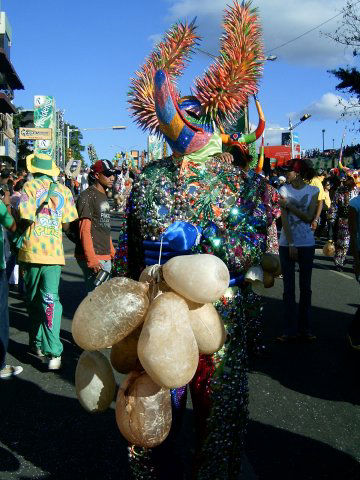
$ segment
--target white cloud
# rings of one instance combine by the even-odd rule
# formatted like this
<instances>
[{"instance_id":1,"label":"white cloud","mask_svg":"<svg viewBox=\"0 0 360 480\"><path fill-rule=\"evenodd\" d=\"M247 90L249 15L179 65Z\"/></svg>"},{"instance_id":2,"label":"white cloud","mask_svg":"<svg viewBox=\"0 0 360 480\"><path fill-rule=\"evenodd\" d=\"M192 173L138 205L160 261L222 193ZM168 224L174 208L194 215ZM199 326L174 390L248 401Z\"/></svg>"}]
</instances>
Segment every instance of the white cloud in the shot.
<instances>
[{"instance_id":1,"label":"white cloud","mask_svg":"<svg viewBox=\"0 0 360 480\"><path fill-rule=\"evenodd\" d=\"M313 120L338 120L343 112L345 107L349 108L353 105L358 104L356 99L345 100L347 99L329 92L324 94L320 99L312 102L300 112L290 115L294 118L299 118L306 113L311 113Z\"/></svg>"},{"instance_id":2,"label":"white cloud","mask_svg":"<svg viewBox=\"0 0 360 480\"><path fill-rule=\"evenodd\" d=\"M267 124L264 135L264 141L265 145L281 145L282 135L284 131L284 127L277 124L267 123Z\"/></svg>"},{"instance_id":3,"label":"white cloud","mask_svg":"<svg viewBox=\"0 0 360 480\"><path fill-rule=\"evenodd\" d=\"M157 46L161 41L163 36L164 35L160 33L156 33L149 36L148 39L152 44L153 48Z\"/></svg>"},{"instance_id":4,"label":"white cloud","mask_svg":"<svg viewBox=\"0 0 360 480\"><path fill-rule=\"evenodd\" d=\"M254 6L258 7L264 34L265 51L269 51L298 36L332 17L341 11L344 6L344 0L287 0L287 3L282 0L254 0ZM321 32L333 32L341 16L324 26L286 46L273 51L279 58L290 63L317 66L324 68L329 68L345 62L351 61L351 52L347 52L344 48L321 34ZM168 0L167 20L171 22L180 19L198 17L199 33L203 38L202 47L216 54L219 45L220 27L224 8L229 4L229 0Z\"/></svg>"}]
</instances>

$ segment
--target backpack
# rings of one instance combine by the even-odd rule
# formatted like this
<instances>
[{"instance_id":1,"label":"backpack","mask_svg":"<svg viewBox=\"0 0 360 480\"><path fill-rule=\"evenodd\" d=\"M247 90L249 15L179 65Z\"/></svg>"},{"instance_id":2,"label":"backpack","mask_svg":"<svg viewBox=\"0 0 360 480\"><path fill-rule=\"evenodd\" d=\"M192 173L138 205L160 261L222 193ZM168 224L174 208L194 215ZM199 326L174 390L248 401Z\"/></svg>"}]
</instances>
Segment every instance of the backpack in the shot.
<instances>
[{"instance_id":1,"label":"backpack","mask_svg":"<svg viewBox=\"0 0 360 480\"><path fill-rule=\"evenodd\" d=\"M79 244L80 242L80 236L79 223L79 219L74 220L76 221L71 222L69 228L65 233L65 234L69 240L75 244Z\"/></svg>"}]
</instances>

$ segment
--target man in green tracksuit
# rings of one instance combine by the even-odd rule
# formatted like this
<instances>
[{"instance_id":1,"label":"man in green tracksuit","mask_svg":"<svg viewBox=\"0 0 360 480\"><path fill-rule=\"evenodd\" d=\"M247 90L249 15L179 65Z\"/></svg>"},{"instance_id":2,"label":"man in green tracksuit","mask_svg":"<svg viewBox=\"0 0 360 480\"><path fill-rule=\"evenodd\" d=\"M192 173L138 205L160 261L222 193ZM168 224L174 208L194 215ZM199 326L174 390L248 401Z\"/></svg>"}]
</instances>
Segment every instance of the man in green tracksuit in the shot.
<instances>
[{"instance_id":1,"label":"man in green tracksuit","mask_svg":"<svg viewBox=\"0 0 360 480\"><path fill-rule=\"evenodd\" d=\"M59 175L59 170L50 156L37 154L27 157L27 170L34 175L33 179L24 185L19 207L20 218L26 228L25 236L20 250L18 259L24 271L24 281L26 288L27 304L30 323L29 330L29 340L30 350L37 355L48 357L48 370L56 370L60 368L63 348L60 338L60 331L62 312L62 306L59 299L59 285L61 273L61 266L65 264L62 237L62 231L67 229L69 223L77 219L77 212L71 192L68 188L59 183L55 183L52 177Z\"/></svg>"}]
</instances>

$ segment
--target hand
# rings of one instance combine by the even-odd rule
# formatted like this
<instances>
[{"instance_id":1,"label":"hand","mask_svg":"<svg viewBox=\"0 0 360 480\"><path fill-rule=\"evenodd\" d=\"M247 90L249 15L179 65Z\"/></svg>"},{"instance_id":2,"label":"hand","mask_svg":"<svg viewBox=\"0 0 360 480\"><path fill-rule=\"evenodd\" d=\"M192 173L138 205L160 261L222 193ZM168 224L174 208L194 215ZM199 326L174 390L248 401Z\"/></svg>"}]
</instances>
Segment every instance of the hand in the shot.
<instances>
[{"instance_id":1,"label":"hand","mask_svg":"<svg viewBox=\"0 0 360 480\"><path fill-rule=\"evenodd\" d=\"M279 204L281 208L282 208L286 209L288 205L288 201L283 197L280 194L278 201Z\"/></svg>"},{"instance_id":2,"label":"hand","mask_svg":"<svg viewBox=\"0 0 360 480\"><path fill-rule=\"evenodd\" d=\"M298 250L297 248L292 246L292 248L290 245L289 249L289 253L290 259L295 260L293 261L297 261L298 259Z\"/></svg>"},{"instance_id":3,"label":"hand","mask_svg":"<svg viewBox=\"0 0 360 480\"><path fill-rule=\"evenodd\" d=\"M96 258L95 260L87 263L88 268L94 271L95 274L99 272L101 270L101 266L99 261Z\"/></svg>"},{"instance_id":4,"label":"hand","mask_svg":"<svg viewBox=\"0 0 360 480\"><path fill-rule=\"evenodd\" d=\"M316 230L318 226L318 222L315 220L313 220L311 224L311 228L313 232L314 231Z\"/></svg>"},{"instance_id":5,"label":"hand","mask_svg":"<svg viewBox=\"0 0 360 480\"><path fill-rule=\"evenodd\" d=\"M220 160L230 165L231 164L233 163L233 157L230 153L226 152L223 153L219 155Z\"/></svg>"}]
</instances>

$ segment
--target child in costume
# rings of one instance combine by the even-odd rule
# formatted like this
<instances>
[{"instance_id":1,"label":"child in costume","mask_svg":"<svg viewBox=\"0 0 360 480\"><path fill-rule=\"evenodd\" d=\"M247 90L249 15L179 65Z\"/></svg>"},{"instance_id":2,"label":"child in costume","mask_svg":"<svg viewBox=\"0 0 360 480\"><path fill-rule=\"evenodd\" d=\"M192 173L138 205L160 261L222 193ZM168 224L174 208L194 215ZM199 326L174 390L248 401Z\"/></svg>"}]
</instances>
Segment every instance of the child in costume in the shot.
<instances>
[{"instance_id":1,"label":"child in costume","mask_svg":"<svg viewBox=\"0 0 360 480\"><path fill-rule=\"evenodd\" d=\"M136 179L122 224L115 261L114 274L121 276L130 276L137 280L145 266L165 262L174 256L192 253L209 253L220 257L227 265L231 275L229 288L225 296L215 305L223 319L227 330L227 342L221 350L213 356L201 355L198 369L190 386L199 441L196 472L197 478L205 480L216 479L232 480L239 477L247 415L248 395L246 366L247 362L246 327L243 297L250 303L246 310L251 311L252 298L244 284L244 275L251 266L259 264L266 247L267 228L273 221L268 206L270 199L266 183L260 175L247 173L244 167L248 164L247 144L256 140L263 132L265 123L260 103L255 99L260 121L256 131L247 135L238 132L231 135L226 134L223 126L226 121L232 121L246 103L249 95L256 93L263 60L260 31L256 13L249 2L241 5L237 1L225 12L224 25L225 32L221 40L221 54L202 79L196 79L196 92L192 97L180 97L173 85L197 40L194 22L187 24L176 24L166 35L132 82L129 101L133 115L142 128L163 135L173 151L172 156L148 165ZM174 439L171 433L170 438L152 452L136 447L130 449L130 465L134 478L142 479L183 478L176 466L164 473L154 461L154 457L162 457L161 464L167 461L166 446ZM186 386L172 391L175 430L186 403ZM222 153L224 146L238 149L243 165L226 162Z\"/></svg>"}]
</instances>

